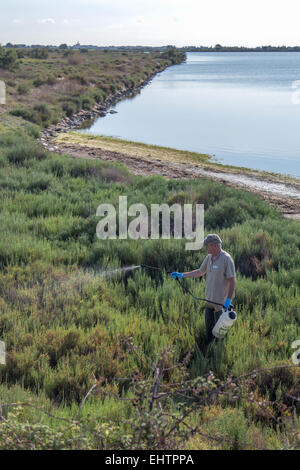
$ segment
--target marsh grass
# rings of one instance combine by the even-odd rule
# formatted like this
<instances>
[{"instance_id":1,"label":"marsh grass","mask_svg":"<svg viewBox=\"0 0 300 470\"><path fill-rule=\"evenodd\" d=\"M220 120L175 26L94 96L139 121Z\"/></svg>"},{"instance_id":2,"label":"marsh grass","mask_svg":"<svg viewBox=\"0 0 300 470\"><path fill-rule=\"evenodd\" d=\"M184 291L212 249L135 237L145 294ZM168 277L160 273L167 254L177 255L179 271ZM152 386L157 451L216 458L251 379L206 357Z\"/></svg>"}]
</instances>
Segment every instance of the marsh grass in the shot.
<instances>
[{"instance_id":1,"label":"marsh grass","mask_svg":"<svg viewBox=\"0 0 300 470\"><path fill-rule=\"evenodd\" d=\"M174 363L190 351L195 351L190 373L198 375L214 368L223 378L229 373L239 374L259 365L290 360L292 341L297 338L299 315L299 223L283 220L277 212L252 194L227 188L210 181L167 181L160 177L132 177L121 167L94 161L76 161L61 155L46 154L28 137L14 138L12 134L1 135L0 142L4 158L0 172L2 194L0 255L1 271L1 335L8 345L9 357L7 366L1 369L2 378L9 383L20 383L36 392L42 389L49 398L70 403L78 401L89 385L93 374L111 379L115 376L126 376L135 368L144 368L123 352L118 338L132 336L150 358L163 347L175 345L173 359ZM225 340L222 354L205 356L203 306L182 293L171 278L140 270L108 280L85 277L84 269L111 268L141 263L157 266L167 270L191 270L200 265L205 252L185 252L184 241L142 240L137 243L132 240L98 240L95 234L97 205L103 201L117 204L119 193L128 195L128 205L138 200L150 208L151 203L167 201L205 203L207 231L218 231L237 265L238 285L235 302L239 315L238 323ZM204 283L188 281L195 295L204 296Z\"/></svg>"}]
</instances>

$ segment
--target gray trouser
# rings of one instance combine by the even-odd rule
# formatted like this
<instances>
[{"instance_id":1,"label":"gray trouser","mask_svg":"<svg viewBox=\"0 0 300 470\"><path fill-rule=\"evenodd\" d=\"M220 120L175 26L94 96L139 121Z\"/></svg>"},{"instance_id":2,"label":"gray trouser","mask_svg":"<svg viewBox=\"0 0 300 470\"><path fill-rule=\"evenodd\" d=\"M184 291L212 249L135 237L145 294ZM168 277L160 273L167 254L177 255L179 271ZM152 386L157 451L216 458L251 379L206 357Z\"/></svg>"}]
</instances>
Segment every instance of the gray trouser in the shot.
<instances>
[{"instance_id":1,"label":"gray trouser","mask_svg":"<svg viewBox=\"0 0 300 470\"><path fill-rule=\"evenodd\" d=\"M222 310L221 310L217 312L212 308L206 307L205 310L205 314L206 334L206 340L208 345L215 337L212 333L212 331L219 318L222 313Z\"/></svg>"}]
</instances>

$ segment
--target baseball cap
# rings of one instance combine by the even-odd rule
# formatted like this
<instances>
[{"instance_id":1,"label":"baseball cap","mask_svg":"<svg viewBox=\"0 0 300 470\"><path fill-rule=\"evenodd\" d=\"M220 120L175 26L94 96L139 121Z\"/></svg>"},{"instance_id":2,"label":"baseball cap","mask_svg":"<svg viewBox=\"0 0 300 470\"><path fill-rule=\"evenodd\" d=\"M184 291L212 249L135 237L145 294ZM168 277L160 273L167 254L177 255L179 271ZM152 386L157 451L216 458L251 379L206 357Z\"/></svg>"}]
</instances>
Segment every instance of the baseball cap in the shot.
<instances>
[{"instance_id":1,"label":"baseball cap","mask_svg":"<svg viewBox=\"0 0 300 470\"><path fill-rule=\"evenodd\" d=\"M204 242L204 246L205 245L209 243L220 243L221 245L222 241L221 238L216 234L208 234L205 238L203 244Z\"/></svg>"}]
</instances>

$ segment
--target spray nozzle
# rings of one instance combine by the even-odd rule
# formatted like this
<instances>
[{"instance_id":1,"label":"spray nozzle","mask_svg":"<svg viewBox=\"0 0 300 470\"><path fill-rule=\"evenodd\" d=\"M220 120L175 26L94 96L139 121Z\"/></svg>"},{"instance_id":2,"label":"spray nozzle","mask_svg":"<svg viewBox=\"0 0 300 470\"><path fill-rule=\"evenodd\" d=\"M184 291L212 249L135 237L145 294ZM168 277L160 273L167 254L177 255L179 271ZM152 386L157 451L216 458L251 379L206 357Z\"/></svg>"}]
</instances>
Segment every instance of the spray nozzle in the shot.
<instances>
[{"instance_id":1,"label":"spray nozzle","mask_svg":"<svg viewBox=\"0 0 300 470\"><path fill-rule=\"evenodd\" d=\"M150 266L145 264L141 264L140 267L152 270L156 270L162 272L166 271L165 270L161 268L157 267ZM167 274L169 274L173 271L167 271L166 270Z\"/></svg>"}]
</instances>

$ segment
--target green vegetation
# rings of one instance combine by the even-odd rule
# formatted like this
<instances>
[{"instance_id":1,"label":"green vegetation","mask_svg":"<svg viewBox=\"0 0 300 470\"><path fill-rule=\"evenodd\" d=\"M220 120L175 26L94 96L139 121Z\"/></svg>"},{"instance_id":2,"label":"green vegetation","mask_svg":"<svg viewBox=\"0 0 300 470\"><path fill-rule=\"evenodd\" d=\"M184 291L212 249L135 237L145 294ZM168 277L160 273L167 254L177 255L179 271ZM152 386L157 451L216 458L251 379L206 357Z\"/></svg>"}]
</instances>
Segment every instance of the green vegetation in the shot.
<instances>
[{"instance_id":1,"label":"green vegetation","mask_svg":"<svg viewBox=\"0 0 300 470\"><path fill-rule=\"evenodd\" d=\"M142 85L155 73L161 71L169 65L183 61L185 57L184 53L178 51L168 50L161 54L155 51L148 54L138 51L129 52L125 55L121 52L108 52L92 50L84 54L64 49L52 50L47 48L17 49L0 47L0 79L5 81L7 85L7 100L6 110L13 115L38 124L42 126L47 126L52 123L56 123L65 116L69 116L80 109L89 109L97 103L105 103L105 100L129 89L133 89ZM48 106L49 111L46 119L41 119L35 108L38 105ZM0 113L0 123L5 124L4 116Z\"/></svg>"},{"instance_id":2,"label":"green vegetation","mask_svg":"<svg viewBox=\"0 0 300 470\"><path fill-rule=\"evenodd\" d=\"M144 177L131 175L124 166L93 160L79 160L45 151L36 140L40 127L55 119L54 111L59 102L63 113L69 112L67 105L78 107L83 104L63 92L57 97L52 89L47 101L27 103L28 95L22 95L19 112L0 114L0 186L1 190L0 229L0 337L7 347L7 364L0 366L0 449L7 449L277 449L297 447L299 431L299 369L292 364L292 343L299 338L300 272L300 223L283 219L280 213L253 194L207 180L167 180L160 176ZM197 268L205 256L204 251L185 251L185 240L99 240L96 236L96 210L100 203L111 203L118 207L119 195L128 195L128 204L144 203L150 212L152 203L204 203L206 232L218 232L236 263L238 280L235 302L238 320L225 339L207 350L204 343L205 331L203 305L181 291L178 284L168 275L160 272L138 269L121 273L116 268L144 263L168 270L189 270ZM99 75L97 85L79 95L90 98L91 89L109 95L112 82ZM158 381L161 409L153 395L154 369L156 364L160 373ZM102 53L109 66L124 58L130 62L129 55ZM204 293L204 282L188 280L191 290L201 298ZM10 91L10 105L20 83L17 75ZM141 54L139 65L153 63L149 53L146 61ZM134 72L128 76L122 72L122 81L134 80ZM67 67L62 48L57 59ZM88 60L96 53L90 52L81 56ZM90 74L76 71L86 81ZM79 78L67 78L78 84ZM254 369L264 369L252 375Z\"/></svg>"},{"instance_id":3,"label":"green vegetation","mask_svg":"<svg viewBox=\"0 0 300 470\"><path fill-rule=\"evenodd\" d=\"M136 422L136 407L129 401L138 394L137 384L129 381L138 370L144 392L140 401L143 419L148 419L147 404L151 395L152 369L125 346L131 342L154 363L163 350L169 350L166 361L170 370L163 379L166 385L203 376L213 370L217 380L224 380L230 375L236 377L257 368L291 363L291 344L299 335L299 252L300 224L292 221L283 221L281 215L253 194L228 188L210 181L169 181L159 177L132 177L124 167L96 161L70 159L66 156L46 153L28 134L3 134L0 141L1 149L0 185L2 189L0 259L1 270L0 335L8 347L7 366L1 366L1 403L15 402L15 393L21 397L17 401L34 404L54 415L76 421L79 405L96 379L100 384L97 392L83 406L87 429L84 435L78 423L71 432L64 433L64 424L29 406L7 408L9 419L0 426L0 445L4 448L17 446L8 436L38 435L37 440L24 441L20 448L110 448L129 448L134 445L131 437L127 444L121 439L134 432L129 423ZM169 276L138 270L110 277L101 276L101 269L144 263L168 269L190 270L199 266L205 253L184 251L184 240L98 240L95 233L97 221L96 208L102 202L117 203L120 194L128 195L128 204L141 201L150 209L152 203L205 203L206 231L217 231L224 240L224 246L234 257L238 272L238 286L235 303L240 318L224 342L206 351L204 344L205 330L202 305L184 294ZM299 378L294 370L258 375L251 385L256 402L267 400L270 414L283 425L274 428L274 419L266 416L243 397L236 401L224 397L197 409L189 416L189 424L201 420L200 430L208 435L233 433L234 439L211 443L192 436L186 438L186 448L241 446L246 438L246 448L256 448L255 436L259 435L261 447L281 448L292 435L291 427L296 425L296 405L286 394L294 396L299 392ZM166 400L163 408L176 416L180 411L180 402ZM189 281L195 295L204 296L204 283ZM140 442L141 446L159 445L150 431ZM106 444L97 444L93 437L94 430L104 438L107 428ZM190 353L185 368L176 366ZM180 443L178 435L172 445L176 448Z\"/></svg>"},{"instance_id":4,"label":"green vegetation","mask_svg":"<svg viewBox=\"0 0 300 470\"><path fill-rule=\"evenodd\" d=\"M15 50L10 49L6 49L0 46L0 69L5 69L14 70L14 68L17 63L18 56Z\"/></svg>"},{"instance_id":5,"label":"green vegetation","mask_svg":"<svg viewBox=\"0 0 300 470\"><path fill-rule=\"evenodd\" d=\"M26 120L34 123L41 126L48 126L54 122L58 122L59 118L54 112L54 110L50 108L47 104L41 103L42 104L37 104L32 107L32 109L24 108L17 108L11 111L12 115L24 118Z\"/></svg>"}]
</instances>

